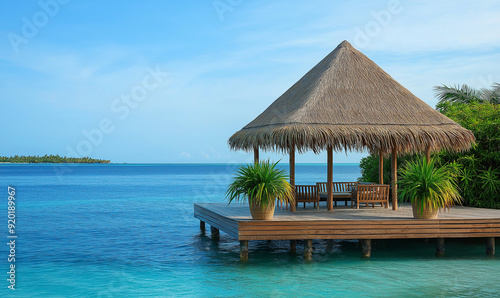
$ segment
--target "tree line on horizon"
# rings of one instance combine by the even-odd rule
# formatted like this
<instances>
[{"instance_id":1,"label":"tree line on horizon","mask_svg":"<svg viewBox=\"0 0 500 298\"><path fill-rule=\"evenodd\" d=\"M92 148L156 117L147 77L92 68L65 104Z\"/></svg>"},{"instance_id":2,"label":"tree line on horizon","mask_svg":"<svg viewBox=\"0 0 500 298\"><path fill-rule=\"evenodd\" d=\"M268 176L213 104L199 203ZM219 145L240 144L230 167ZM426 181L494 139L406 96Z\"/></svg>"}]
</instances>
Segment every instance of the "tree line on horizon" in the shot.
<instances>
[{"instance_id":1,"label":"tree line on horizon","mask_svg":"<svg viewBox=\"0 0 500 298\"><path fill-rule=\"evenodd\" d=\"M465 206L492 208L500 209L500 83L494 83L491 89L477 89L471 88L464 84L452 87L444 85L434 87L435 95L439 100L436 106L436 110L453 120L465 128L471 130L476 138L476 143L469 151L457 153L444 151L433 154L435 161L438 166L447 164L453 168L463 200ZM378 154L363 158L360 163L362 176L359 181L378 181ZM390 163L390 158L385 158L384 163L384 183L391 184ZM398 167L411 160L422 157L422 154L413 154L398 158Z\"/></svg>"},{"instance_id":2,"label":"tree line on horizon","mask_svg":"<svg viewBox=\"0 0 500 298\"><path fill-rule=\"evenodd\" d=\"M89 157L62 157L58 155L30 156L22 156L17 155L9 157L5 156L0 156L0 163L110 163L110 160L94 159Z\"/></svg>"}]
</instances>

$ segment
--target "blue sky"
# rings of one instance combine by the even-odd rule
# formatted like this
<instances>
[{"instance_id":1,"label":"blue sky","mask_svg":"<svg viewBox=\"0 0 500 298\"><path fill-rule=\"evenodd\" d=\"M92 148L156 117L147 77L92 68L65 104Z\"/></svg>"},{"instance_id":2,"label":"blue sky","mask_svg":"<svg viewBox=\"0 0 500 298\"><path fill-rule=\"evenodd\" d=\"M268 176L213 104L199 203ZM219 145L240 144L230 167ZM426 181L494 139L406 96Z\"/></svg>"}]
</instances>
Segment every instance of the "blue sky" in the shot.
<instances>
[{"instance_id":1,"label":"blue sky","mask_svg":"<svg viewBox=\"0 0 500 298\"><path fill-rule=\"evenodd\" d=\"M39 1L4 1L0 10L0 74L2 137L1 155L88 155L117 162L161 162L196 163L249 162L252 154L230 151L226 143L230 136L253 119L341 42L347 40L413 93L433 107L437 104L431 88L441 84L468 84L479 89L500 81L500 1L252 1L248 0L192 1L99 1L43 0ZM365 153L336 153L335 162L358 162ZM325 152L318 155L311 153L297 156L297 162L326 162ZM260 153L274 160L284 157L280 154Z\"/></svg>"}]
</instances>

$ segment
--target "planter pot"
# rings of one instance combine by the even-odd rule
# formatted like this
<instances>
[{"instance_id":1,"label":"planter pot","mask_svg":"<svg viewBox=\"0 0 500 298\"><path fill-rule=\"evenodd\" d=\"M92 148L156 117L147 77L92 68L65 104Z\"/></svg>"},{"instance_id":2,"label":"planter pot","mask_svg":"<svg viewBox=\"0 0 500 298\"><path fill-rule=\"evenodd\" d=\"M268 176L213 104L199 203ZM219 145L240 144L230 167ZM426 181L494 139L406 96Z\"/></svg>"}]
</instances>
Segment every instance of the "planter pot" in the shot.
<instances>
[{"instance_id":1,"label":"planter pot","mask_svg":"<svg viewBox=\"0 0 500 298\"><path fill-rule=\"evenodd\" d=\"M438 211L437 209L433 209L428 207L424 207L422 211L420 205L412 204L413 214L414 218L419 219L437 219L438 215Z\"/></svg>"},{"instance_id":2,"label":"planter pot","mask_svg":"<svg viewBox=\"0 0 500 298\"><path fill-rule=\"evenodd\" d=\"M250 210L252 217L252 219L259 220L269 220L273 219L275 207L275 204L273 204L264 209L257 205L250 205Z\"/></svg>"}]
</instances>

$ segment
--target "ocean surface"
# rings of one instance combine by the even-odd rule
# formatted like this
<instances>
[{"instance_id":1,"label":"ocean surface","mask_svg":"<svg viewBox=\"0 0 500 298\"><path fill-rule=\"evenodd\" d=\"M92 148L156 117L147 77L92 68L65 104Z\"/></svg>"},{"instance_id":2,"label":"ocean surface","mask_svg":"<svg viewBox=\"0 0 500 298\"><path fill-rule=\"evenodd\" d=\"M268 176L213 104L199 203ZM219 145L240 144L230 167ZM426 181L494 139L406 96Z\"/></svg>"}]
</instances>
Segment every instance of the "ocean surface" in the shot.
<instances>
[{"instance_id":1,"label":"ocean surface","mask_svg":"<svg viewBox=\"0 0 500 298\"><path fill-rule=\"evenodd\" d=\"M500 293L500 257L486 257L484 239L446 240L446 256L436 258L434 241L414 240L372 241L372 258L363 260L357 241L314 241L313 261L305 262L302 256L302 242L298 242L296 255L290 255L288 241L251 241L248 263L239 262L239 243L222 232L220 242L211 241L208 228L206 234L200 233L198 220L193 217L193 202L224 202L225 192L237 165L178 165L174 164L128 165L19 165L1 164L0 169L0 184L3 191L1 219L4 243L8 242L7 212L8 186L15 187L16 217L16 291L8 289L9 246L4 244L0 249L0 271L2 275L0 297L136 297L140 296L239 297L287 297L291 296L386 297L498 297ZM307 184L326 180L326 165L299 164L296 168L296 184ZM334 166L334 181L354 181L361 175L357 163Z\"/></svg>"}]
</instances>

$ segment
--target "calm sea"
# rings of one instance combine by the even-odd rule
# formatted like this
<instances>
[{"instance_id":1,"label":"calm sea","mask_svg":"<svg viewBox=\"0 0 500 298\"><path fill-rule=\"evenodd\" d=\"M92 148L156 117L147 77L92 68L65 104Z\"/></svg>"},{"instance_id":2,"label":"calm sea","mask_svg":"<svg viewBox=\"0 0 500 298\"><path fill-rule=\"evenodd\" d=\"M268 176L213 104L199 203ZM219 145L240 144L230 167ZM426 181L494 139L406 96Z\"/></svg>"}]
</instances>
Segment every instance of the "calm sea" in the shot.
<instances>
[{"instance_id":1,"label":"calm sea","mask_svg":"<svg viewBox=\"0 0 500 298\"><path fill-rule=\"evenodd\" d=\"M16 188L16 291L7 289L9 245L0 245L0 270L3 274L0 297L127 297L150 296L241 297L335 296L344 297L372 296L419 297L463 297L467 296L496 297L500 294L500 257L486 257L483 240L451 240L446 242L446 257L435 257L433 241L413 240L374 241L371 259L360 259L360 250L356 241L315 241L313 262L304 262L299 241L296 255L289 254L287 241L250 241L250 260L246 263L239 262L239 243L222 232L220 242L212 242L208 234L200 234L198 220L193 218L193 202L224 202L224 192L236 169L235 165L15 165L2 164L0 168L0 175L3 211L1 220L3 243L7 243L7 186ZM297 165L297 185L326 180L326 167L322 165ZM361 174L358 165L336 165L334 169L334 181L354 181Z\"/></svg>"}]
</instances>

